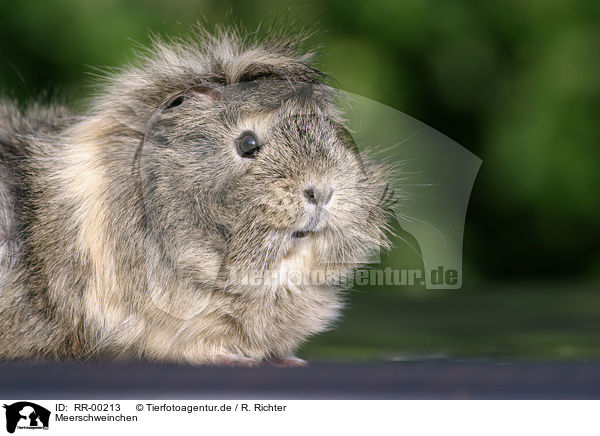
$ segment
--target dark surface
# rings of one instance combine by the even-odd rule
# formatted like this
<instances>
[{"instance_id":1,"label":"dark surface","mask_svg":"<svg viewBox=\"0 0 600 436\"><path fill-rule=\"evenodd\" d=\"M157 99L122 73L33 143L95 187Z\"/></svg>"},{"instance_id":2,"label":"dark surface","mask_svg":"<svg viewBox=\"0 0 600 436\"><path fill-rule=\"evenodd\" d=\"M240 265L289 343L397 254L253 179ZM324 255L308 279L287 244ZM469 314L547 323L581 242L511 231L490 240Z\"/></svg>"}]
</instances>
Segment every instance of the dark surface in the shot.
<instances>
[{"instance_id":1,"label":"dark surface","mask_svg":"<svg viewBox=\"0 0 600 436\"><path fill-rule=\"evenodd\" d=\"M507 363L434 361L366 364L345 364L315 363L307 368L279 368L266 366L257 368L232 368L152 365L141 363L111 364L0 364L0 397L7 399L49 399L206 398L341 399L592 399L600 399L600 363Z\"/></svg>"}]
</instances>

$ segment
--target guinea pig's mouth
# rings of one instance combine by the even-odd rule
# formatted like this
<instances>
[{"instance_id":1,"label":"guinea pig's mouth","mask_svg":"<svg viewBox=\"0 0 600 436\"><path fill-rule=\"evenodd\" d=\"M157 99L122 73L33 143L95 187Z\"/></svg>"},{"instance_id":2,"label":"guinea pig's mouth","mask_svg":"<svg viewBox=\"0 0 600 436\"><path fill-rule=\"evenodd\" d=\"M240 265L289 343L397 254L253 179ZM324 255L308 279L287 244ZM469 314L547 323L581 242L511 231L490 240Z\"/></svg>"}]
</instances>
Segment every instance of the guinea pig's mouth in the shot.
<instances>
[{"instance_id":1,"label":"guinea pig's mouth","mask_svg":"<svg viewBox=\"0 0 600 436\"><path fill-rule=\"evenodd\" d=\"M313 234L320 232L327 226L327 222L328 216L326 211L318 210L317 213L313 213L305 223L300 226L299 225L300 229L293 231L291 235L293 239L301 239Z\"/></svg>"},{"instance_id":2,"label":"guinea pig's mouth","mask_svg":"<svg viewBox=\"0 0 600 436\"><path fill-rule=\"evenodd\" d=\"M292 238L294 238L299 239L304 238L310 234L312 232L308 230L301 230L297 231L294 231L292 234Z\"/></svg>"},{"instance_id":3,"label":"guinea pig's mouth","mask_svg":"<svg viewBox=\"0 0 600 436\"><path fill-rule=\"evenodd\" d=\"M305 227L299 230L293 231L291 235L293 239L300 239L305 238L311 235L317 234L322 232L326 226L324 225L318 225L320 226L312 227Z\"/></svg>"}]
</instances>

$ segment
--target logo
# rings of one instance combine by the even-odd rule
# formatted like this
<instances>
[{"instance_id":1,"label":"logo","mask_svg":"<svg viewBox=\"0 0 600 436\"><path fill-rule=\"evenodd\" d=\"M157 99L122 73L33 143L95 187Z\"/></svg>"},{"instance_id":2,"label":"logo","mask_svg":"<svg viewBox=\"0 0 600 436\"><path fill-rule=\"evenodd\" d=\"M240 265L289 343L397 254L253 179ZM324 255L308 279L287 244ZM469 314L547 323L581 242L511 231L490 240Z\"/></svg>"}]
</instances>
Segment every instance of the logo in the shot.
<instances>
[{"instance_id":1,"label":"logo","mask_svg":"<svg viewBox=\"0 0 600 436\"><path fill-rule=\"evenodd\" d=\"M17 402L10 405L2 405L6 410L6 428L9 433L14 433L16 429L48 429L51 412L45 408L34 403L22 401L23 402Z\"/></svg>"}]
</instances>

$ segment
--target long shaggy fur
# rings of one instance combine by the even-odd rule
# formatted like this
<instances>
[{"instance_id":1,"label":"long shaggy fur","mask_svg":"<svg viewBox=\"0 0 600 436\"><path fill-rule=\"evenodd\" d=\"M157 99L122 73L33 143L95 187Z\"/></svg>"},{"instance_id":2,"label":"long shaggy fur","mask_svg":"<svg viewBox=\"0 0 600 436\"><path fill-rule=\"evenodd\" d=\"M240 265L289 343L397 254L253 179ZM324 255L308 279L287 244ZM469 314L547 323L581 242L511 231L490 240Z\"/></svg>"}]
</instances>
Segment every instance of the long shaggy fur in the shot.
<instances>
[{"instance_id":1,"label":"long shaggy fur","mask_svg":"<svg viewBox=\"0 0 600 436\"><path fill-rule=\"evenodd\" d=\"M256 42L222 30L215 35L201 34L184 41L157 42L136 64L110 75L86 112L77 115L61 107L33 107L22 113L9 101L0 102L0 357L6 359L62 358L141 358L198 363L254 363L270 359L290 361L296 348L310 335L326 330L338 316L342 303L339 289L332 283L351 272L372 251L385 244L387 171L382 167L360 158L335 106L336 94L325 82L324 75L310 65L310 55L298 53L297 44L276 37L275 42ZM236 149L240 136L251 130L262 145L255 158L241 157ZM307 189L331 193L327 205L307 200ZM314 271L326 272L328 279L314 280Z\"/></svg>"}]
</instances>

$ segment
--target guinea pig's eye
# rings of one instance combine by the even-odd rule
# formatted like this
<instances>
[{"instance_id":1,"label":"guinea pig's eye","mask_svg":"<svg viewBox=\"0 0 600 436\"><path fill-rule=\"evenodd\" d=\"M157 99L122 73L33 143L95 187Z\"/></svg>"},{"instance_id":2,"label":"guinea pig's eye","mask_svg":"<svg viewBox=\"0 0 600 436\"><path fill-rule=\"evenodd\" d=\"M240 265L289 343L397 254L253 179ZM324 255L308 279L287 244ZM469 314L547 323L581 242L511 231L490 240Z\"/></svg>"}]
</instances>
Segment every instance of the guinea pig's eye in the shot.
<instances>
[{"instance_id":1,"label":"guinea pig's eye","mask_svg":"<svg viewBox=\"0 0 600 436\"><path fill-rule=\"evenodd\" d=\"M245 132L237 139L237 149L238 153L241 157L248 158L255 158L261 146L260 145L258 140L255 135L251 132Z\"/></svg>"}]
</instances>

